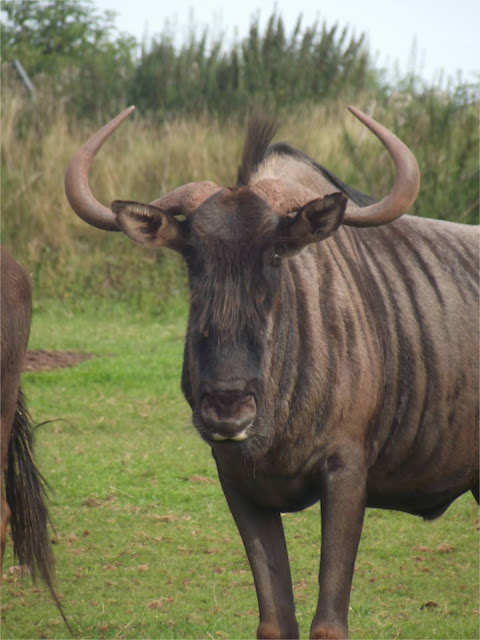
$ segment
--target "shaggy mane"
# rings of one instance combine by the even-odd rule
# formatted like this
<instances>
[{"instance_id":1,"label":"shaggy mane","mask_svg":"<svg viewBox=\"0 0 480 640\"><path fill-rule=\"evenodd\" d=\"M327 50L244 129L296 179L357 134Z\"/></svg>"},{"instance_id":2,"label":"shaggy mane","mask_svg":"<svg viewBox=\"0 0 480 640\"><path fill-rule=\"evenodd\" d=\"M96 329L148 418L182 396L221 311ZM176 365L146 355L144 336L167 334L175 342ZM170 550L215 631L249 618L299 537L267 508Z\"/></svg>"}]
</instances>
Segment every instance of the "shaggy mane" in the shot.
<instances>
[{"instance_id":1,"label":"shaggy mane","mask_svg":"<svg viewBox=\"0 0 480 640\"><path fill-rule=\"evenodd\" d=\"M249 124L243 150L241 164L238 170L236 187L250 186L259 177L255 175L266 160L275 157L288 159L297 163L298 168L303 165L306 177L309 171L312 178L315 174L320 176L335 188L341 191L360 207L368 206L376 201L372 197L346 184L327 169L304 153L284 142L276 143L270 146L271 141L278 129L278 122L265 119L257 115ZM267 177L274 177L282 179L281 174ZM289 171L288 166L284 169Z\"/></svg>"},{"instance_id":2,"label":"shaggy mane","mask_svg":"<svg viewBox=\"0 0 480 640\"><path fill-rule=\"evenodd\" d=\"M240 187L249 185L251 177L264 158L270 143L278 128L278 122L264 119L257 115L249 124L243 150L241 164L238 170L236 187Z\"/></svg>"}]
</instances>

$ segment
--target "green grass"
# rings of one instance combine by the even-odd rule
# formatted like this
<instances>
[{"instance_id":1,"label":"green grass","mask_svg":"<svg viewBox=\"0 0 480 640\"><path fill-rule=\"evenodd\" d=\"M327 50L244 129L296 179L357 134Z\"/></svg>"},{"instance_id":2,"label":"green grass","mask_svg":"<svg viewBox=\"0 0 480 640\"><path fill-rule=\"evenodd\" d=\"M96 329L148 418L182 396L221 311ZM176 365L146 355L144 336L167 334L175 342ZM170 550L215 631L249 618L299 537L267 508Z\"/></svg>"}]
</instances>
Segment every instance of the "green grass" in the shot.
<instances>
[{"instance_id":1,"label":"green grass","mask_svg":"<svg viewBox=\"0 0 480 640\"><path fill-rule=\"evenodd\" d=\"M51 487L51 513L56 528L55 545L58 591L77 638L253 638L257 623L256 599L249 568L238 534L223 497L209 451L190 425L190 411L180 392L180 381L186 302L177 300L159 315L142 313L133 307L105 302L72 305L68 302L36 305L30 348L88 351L93 357L73 368L23 375L31 412L37 421L52 420L37 432L37 459ZM373 510L368 511L358 557L351 600L350 625L352 638L479 638L478 512L474 499L468 495L457 500L443 517L431 524L403 514ZM13 559L9 543L4 563L1 638L64 638L68 634L45 588L32 586L28 577L16 578L7 573ZM284 516L302 637L307 637L316 602L320 539L319 505L303 512Z\"/></svg>"}]
</instances>

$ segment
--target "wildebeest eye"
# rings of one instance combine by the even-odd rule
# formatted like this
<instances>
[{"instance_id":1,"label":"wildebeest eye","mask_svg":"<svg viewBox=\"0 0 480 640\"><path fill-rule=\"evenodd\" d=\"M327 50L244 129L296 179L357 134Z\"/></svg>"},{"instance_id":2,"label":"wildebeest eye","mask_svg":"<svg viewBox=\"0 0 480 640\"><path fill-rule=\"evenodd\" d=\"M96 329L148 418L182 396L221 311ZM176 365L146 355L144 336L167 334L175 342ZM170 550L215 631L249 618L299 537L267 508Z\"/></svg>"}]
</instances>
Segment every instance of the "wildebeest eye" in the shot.
<instances>
[{"instance_id":1,"label":"wildebeest eye","mask_svg":"<svg viewBox=\"0 0 480 640\"><path fill-rule=\"evenodd\" d=\"M277 251L276 251L272 254L271 259L271 266L278 267L281 265L281 256L279 252Z\"/></svg>"}]
</instances>

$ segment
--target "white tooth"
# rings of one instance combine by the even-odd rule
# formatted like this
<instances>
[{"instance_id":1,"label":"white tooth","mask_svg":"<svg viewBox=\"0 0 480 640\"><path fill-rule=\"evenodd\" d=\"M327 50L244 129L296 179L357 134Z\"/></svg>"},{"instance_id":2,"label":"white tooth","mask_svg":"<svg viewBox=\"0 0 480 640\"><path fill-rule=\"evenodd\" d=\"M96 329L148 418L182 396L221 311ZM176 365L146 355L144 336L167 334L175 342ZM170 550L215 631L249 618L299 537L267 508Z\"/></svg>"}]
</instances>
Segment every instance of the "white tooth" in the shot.
<instances>
[{"instance_id":1,"label":"white tooth","mask_svg":"<svg viewBox=\"0 0 480 640\"><path fill-rule=\"evenodd\" d=\"M231 437L227 437L215 432L211 436L214 441L223 442L221 441L231 440L237 442L243 441L249 438L248 432L250 428L253 424L253 420L246 428L239 433Z\"/></svg>"},{"instance_id":2,"label":"white tooth","mask_svg":"<svg viewBox=\"0 0 480 640\"><path fill-rule=\"evenodd\" d=\"M236 435L231 438L233 440L237 442L242 441L247 439L248 437L247 429L244 429L243 431Z\"/></svg>"}]
</instances>

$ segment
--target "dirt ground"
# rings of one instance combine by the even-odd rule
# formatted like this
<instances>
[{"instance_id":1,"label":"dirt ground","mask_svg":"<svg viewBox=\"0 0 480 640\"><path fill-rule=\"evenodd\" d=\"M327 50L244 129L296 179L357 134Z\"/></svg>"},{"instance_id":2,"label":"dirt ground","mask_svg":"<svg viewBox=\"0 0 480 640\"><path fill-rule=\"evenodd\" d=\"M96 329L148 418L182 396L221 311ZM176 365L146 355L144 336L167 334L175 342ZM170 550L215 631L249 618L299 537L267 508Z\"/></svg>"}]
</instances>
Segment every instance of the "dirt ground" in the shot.
<instances>
[{"instance_id":1,"label":"dirt ground","mask_svg":"<svg viewBox=\"0 0 480 640\"><path fill-rule=\"evenodd\" d=\"M60 368L72 367L79 363L92 357L92 355L84 352L62 351L32 350L28 350L25 356L23 370L29 372L47 371Z\"/></svg>"}]
</instances>

